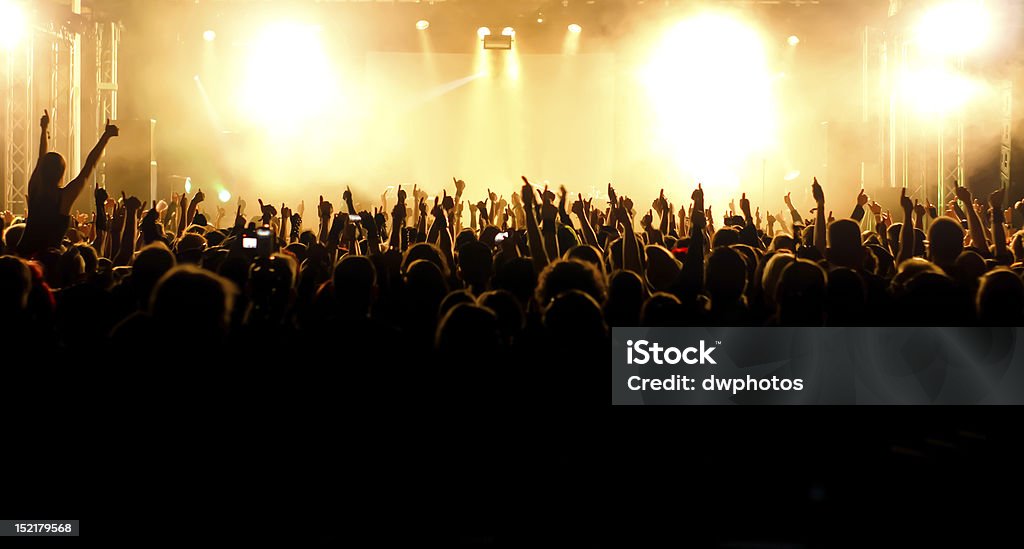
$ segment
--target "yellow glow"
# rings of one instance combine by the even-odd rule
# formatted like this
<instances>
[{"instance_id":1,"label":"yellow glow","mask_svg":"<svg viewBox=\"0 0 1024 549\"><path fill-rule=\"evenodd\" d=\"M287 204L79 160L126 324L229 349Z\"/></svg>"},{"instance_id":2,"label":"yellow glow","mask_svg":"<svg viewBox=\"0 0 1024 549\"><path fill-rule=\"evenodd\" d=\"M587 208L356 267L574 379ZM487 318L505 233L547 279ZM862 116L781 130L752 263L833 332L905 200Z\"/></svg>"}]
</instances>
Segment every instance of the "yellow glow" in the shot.
<instances>
[{"instance_id":1,"label":"yellow glow","mask_svg":"<svg viewBox=\"0 0 1024 549\"><path fill-rule=\"evenodd\" d=\"M515 31L513 27L505 27L502 31L502 35L505 36L515 36Z\"/></svg>"},{"instance_id":2,"label":"yellow glow","mask_svg":"<svg viewBox=\"0 0 1024 549\"><path fill-rule=\"evenodd\" d=\"M215 40L217 35L215 31L211 30L207 30L203 33L203 37L205 41L210 42Z\"/></svg>"},{"instance_id":3,"label":"yellow glow","mask_svg":"<svg viewBox=\"0 0 1024 549\"><path fill-rule=\"evenodd\" d=\"M935 66L916 70L909 71L902 76L899 86L903 101L920 115L937 115L946 114L961 108L979 92L980 85L964 75L946 69L940 66Z\"/></svg>"},{"instance_id":4,"label":"yellow glow","mask_svg":"<svg viewBox=\"0 0 1024 549\"><path fill-rule=\"evenodd\" d=\"M10 0L0 0L0 48L7 49L12 49L19 44L25 35L28 22L25 14L20 5Z\"/></svg>"},{"instance_id":5,"label":"yellow glow","mask_svg":"<svg viewBox=\"0 0 1024 549\"><path fill-rule=\"evenodd\" d=\"M429 21L425 20L419 20L416 24L416 28L419 30L424 30L428 29L430 25Z\"/></svg>"},{"instance_id":6,"label":"yellow glow","mask_svg":"<svg viewBox=\"0 0 1024 549\"><path fill-rule=\"evenodd\" d=\"M231 199L231 193L225 189L221 189L218 194L218 199L223 203L229 202Z\"/></svg>"},{"instance_id":7,"label":"yellow glow","mask_svg":"<svg viewBox=\"0 0 1024 549\"><path fill-rule=\"evenodd\" d=\"M792 35L787 39L787 43L791 46L796 46L800 43L800 39L796 35Z\"/></svg>"},{"instance_id":8,"label":"yellow glow","mask_svg":"<svg viewBox=\"0 0 1024 549\"><path fill-rule=\"evenodd\" d=\"M982 49L988 42L992 28L991 16L982 0L955 0L935 7L927 11L917 25L915 34L918 44L923 51L938 54L967 54Z\"/></svg>"},{"instance_id":9,"label":"yellow glow","mask_svg":"<svg viewBox=\"0 0 1024 549\"><path fill-rule=\"evenodd\" d=\"M723 15L708 13L681 22L666 32L641 75L651 100L657 131L654 146L674 161L680 177L703 182L710 200L722 205L739 188L740 178L755 159L759 170L763 156L774 145L776 137L776 108L772 90L772 73L767 66L762 39L758 33L741 21Z\"/></svg>"},{"instance_id":10,"label":"yellow glow","mask_svg":"<svg viewBox=\"0 0 1024 549\"><path fill-rule=\"evenodd\" d=\"M491 35L491 30L487 27L480 27L477 31L477 36L482 39L483 37Z\"/></svg>"},{"instance_id":11,"label":"yellow glow","mask_svg":"<svg viewBox=\"0 0 1024 549\"><path fill-rule=\"evenodd\" d=\"M263 124L268 130L288 134L304 127L305 123L322 117L323 111L333 104L342 104L331 62L325 52L317 27L293 23L279 23L269 27L252 42L245 80L241 89L240 106L244 113Z\"/></svg>"},{"instance_id":12,"label":"yellow glow","mask_svg":"<svg viewBox=\"0 0 1024 549\"><path fill-rule=\"evenodd\" d=\"M569 33L570 32L575 33L579 33L582 31L582 27L578 24L574 23L568 26Z\"/></svg>"}]
</instances>

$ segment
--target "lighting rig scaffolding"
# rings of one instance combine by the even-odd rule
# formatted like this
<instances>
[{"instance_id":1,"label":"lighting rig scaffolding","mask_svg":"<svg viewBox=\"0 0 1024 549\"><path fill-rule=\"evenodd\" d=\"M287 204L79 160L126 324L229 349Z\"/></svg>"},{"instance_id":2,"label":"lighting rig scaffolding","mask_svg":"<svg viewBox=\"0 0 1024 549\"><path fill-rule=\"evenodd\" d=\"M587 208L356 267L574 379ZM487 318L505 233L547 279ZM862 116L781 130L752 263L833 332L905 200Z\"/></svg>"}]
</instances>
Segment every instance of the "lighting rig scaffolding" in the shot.
<instances>
[{"instance_id":1,"label":"lighting rig scaffolding","mask_svg":"<svg viewBox=\"0 0 1024 549\"><path fill-rule=\"evenodd\" d=\"M82 82L83 38L94 40L96 50L94 65L96 82L95 95L88 101L96 107L95 128L88 137L98 137L107 119L117 120L117 62L121 28L119 23L109 22L88 23L81 13L81 0L72 0L67 14L46 14L42 11L27 14L25 34L21 40L0 52L3 88L2 163L0 167L0 182L2 188L0 209L9 210L18 215L26 214L28 182L38 157L39 118L45 108L50 113L49 150L62 154L67 164L67 172L77 174L81 167L83 86ZM102 161L97 168L97 182L103 183L105 167Z\"/></svg>"}]
</instances>

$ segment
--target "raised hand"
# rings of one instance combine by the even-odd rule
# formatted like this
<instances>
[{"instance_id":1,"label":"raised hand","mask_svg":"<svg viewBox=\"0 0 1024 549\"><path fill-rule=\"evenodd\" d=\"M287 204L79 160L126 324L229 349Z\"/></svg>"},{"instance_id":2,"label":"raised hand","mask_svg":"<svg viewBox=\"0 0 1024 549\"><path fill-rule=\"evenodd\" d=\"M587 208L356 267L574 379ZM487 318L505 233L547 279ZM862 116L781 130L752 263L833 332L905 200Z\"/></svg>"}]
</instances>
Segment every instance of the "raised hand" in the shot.
<instances>
[{"instance_id":1,"label":"raised hand","mask_svg":"<svg viewBox=\"0 0 1024 549\"><path fill-rule=\"evenodd\" d=\"M821 186L815 177L812 184L812 195L816 203L819 207L823 205L825 200L823 190Z\"/></svg>"},{"instance_id":2,"label":"raised hand","mask_svg":"<svg viewBox=\"0 0 1024 549\"><path fill-rule=\"evenodd\" d=\"M266 223L269 219L277 215L277 211L275 207L271 204L263 204L262 199L258 199L258 201L263 218Z\"/></svg>"},{"instance_id":3,"label":"raised hand","mask_svg":"<svg viewBox=\"0 0 1024 549\"><path fill-rule=\"evenodd\" d=\"M919 218L923 218L926 213L926 209L924 205L920 204L916 198L914 201L914 206L913 210L915 215Z\"/></svg>"},{"instance_id":4,"label":"raised hand","mask_svg":"<svg viewBox=\"0 0 1024 549\"><path fill-rule=\"evenodd\" d=\"M608 203L614 207L617 203L617 196L614 188L611 183L608 183L607 189Z\"/></svg>"},{"instance_id":5,"label":"raised hand","mask_svg":"<svg viewBox=\"0 0 1024 549\"><path fill-rule=\"evenodd\" d=\"M40 120L40 126L44 132L47 129L50 123L50 118L48 114L48 110L44 109L44 114Z\"/></svg>"},{"instance_id":6,"label":"raised hand","mask_svg":"<svg viewBox=\"0 0 1024 549\"><path fill-rule=\"evenodd\" d=\"M877 216L881 216L881 205L876 201L872 201L868 206L873 215Z\"/></svg>"},{"instance_id":7,"label":"raised hand","mask_svg":"<svg viewBox=\"0 0 1024 549\"><path fill-rule=\"evenodd\" d=\"M197 193L194 195L193 200L193 204L198 204L204 201L205 199L205 195L201 189L199 189Z\"/></svg>"},{"instance_id":8,"label":"raised hand","mask_svg":"<svg viewBox=\"0 0 1024 549\"><path fill-rule=\"evenodd\" d=\"M641 227L645 229L650 229L652 225L653 221L653 210L649 208L649 211L642 217L641 222Z\"/></svg>"},{"instance_id":9,"label":"raised hand","mask_svg":"<svg viewBox=\"0 0 1024 549\"><path fill-rule=\"evenodd\" d=\"M575 200L571 206L571 211L576 215L582 220L585 219L586 213L586 206L584 202L580 193L578 193L578 197L576 201Z\"/></svg>"},{"instance_id":10,"label":"raised hand","mask_svg":"<svg viewBox=\"0 0 1024 549\"><path fill-rule=\"evenodd\" d=\"M788 209L793 210L793 205L791 199L791 192L787 192L784 196L784 202Z\"/></svg>"},{"instance_id":11,"label":"raised hand","mask_svg":"<svg viewBox=\"0 0 1024 549\"><path fill-rule=\"evenodd\" d=\"M445 212L449 212L454 209L455 205L453 197L447 195L447 191L443 189L443 198L441 202L441 206Z\"/></svg>"},{"instance_id":12,"label":"raised hand","mask_svg":"<svg viewBox=\"0 0 1024 549\"><path fill-rule=\"evenodd\" d=\"M534 191L532 186L524 176L523 178L524 184L521 190L521 196L523 204L526 208L530 208L534 203L535 198ZM609 189L611 188L609 184Z\"/></svg>"},{"instance_id":13,"label":"raised hand","mask_svg":"<svg viewBox=\"0 0 1024 549\"><path fill-rule=\"evenodd\" d=\"M124 208L129 212L136 212L140 210L142 206L141 202L136 196L132 196L124 199Z\"/></svg>"},{"instance_id":14,"label":"raised hand","mask_svg":"<svg viewBox=\"0 0 1024 549\"><path fill-rule=\"evenodd\" d=\"M667 198L666 200L665 196L663 187L660 191L659 197L653 201L652 206L653 210L657 212L660 216L664 216L666 211L669 209Z\"/></svg>"},{"instance_id":15,"label":"raised hand","mask_svg":"<svg viewBox=\"0 0 1024 549\"><path fill-rule=\"evenodd\" d=\"M453 177L454 185L455 183L456 192L459 194L463 193L466 185L464 181Z\"/></svg>"},{"instance_id":16,"label":"raised hand","mask_svg":"<svg viewBox=\"0 0 1024 549\"><path fill-rule=\"evenodd\" d=\"M291 209L286 207L284 203L282 203L281 211L281 215L282 221L291 219L293 213Z\"/></svg>"},{"instance_id":17,"label":"raised hand","mask_svg":"<svg viewBox=\"0 0 1024 549\"><path fill-rule=\"evenodd\" d=\"M1000 188L993 192L989 196L989 204L994 210L998 210L1002 209L1002 205L1006 194L1006 190L1004 188Z\"/></svg>"},{"instance_id":18,"label":"raised hand","mask_svg":"<svg viewBox=\"0 0 1024 549\"><path fill-rule=\"evenodd\" d=\"M109 119L107 118L104 133L104 137L115 137L119 136L119 128L115 125L111 124Z\"/></svg>"},{"instance_id":19,"label":"raised hand","mask_svg":"<svg viewBox=\"0 0 1024 549\"><path fill-rule=\"evenodd\" d=\"M404 204L407 198L407 193L406 191L402 189L401 185L398 185L397 196L397 198L400 204Z\"/></svg>"},{"instance_id":20,"label":"raised hand","mask_svg":"<svg viewBox=\"0 0 1024 549\"><path fill-rule=\"evenodd\" d=\"M859 193L857 197L857 206L864 207L868 203L869 199L868 195L865 194L865 190L862 188Z\"/></svg>"},{"instance_id":21,"label":"raised hand","mask_svg":"<svg viewBox=\"0 0 1024 549\"><path fill-rule=\"evenodd\" d=\"M319 198L318 211L318 215L321 220L329 219L333 212L333 205L329 201L325 201L322 194Z\"/></svg>"},{"instance_id":22,"label":"raised hand","mask_svg":"<svg viewBox=\"0 0 1024 549\"><path fill-rule=\"evenodd\" d=\"M744 218L747 219L751 218L750 206L751 207L749 199L747 199L745 193L743 193L740 200L740 207L744 215Z\"/></svg>"},{"instance_id":23,"label":"raised hand","mask_svg":"<svg viewBox=\"0 0 1024 549\"><path fill-rule=\"evenodd\" d=\"M182 193L179 198L179 206L183 216L186 211L188 207L188 200L187 193Z\"/></svg>"},{"instance_id":24,"label":"raised hand","mask_svg":"<svg viewBox=\"0 0 1024 549\"><path fill-rule=\"evenodd\" d=\"M94 189L94 200L96 205L101 206L106 203L106 202L109 197L107 192L105 188L99 187L97 183Z\"/></svg>"},{"instance_id":25,"label":"raised hand","mask_svg":"<svg viewBox=\"0 0 1024 549\"><path fill-rule=\"evenodd\" d=\"M959 182L956 182L955 192L955 196L966 205L969 206L972 204L972 194L967 188L960 185Z\"/></svg>"},{"instance_id":26,"label":"raised hand","mask_svg":"<svg viewBox=\"0 0 1024 549\"><path fill-rule=\"evenodd\" d=\"M938 217L937 207L929 201L931 200L927 200L927 211L929 216L933 219Z\"/></svg>"},{"instance_id":27,"label":"raised hand","mask_svg":"<svg viewBox=\"0 0 1024 549\"><path fill-rule=\"evenodd\" d=\"M908 216L913 209L914 205L911 199L906 196L906 188L901 189L900 203L901 207Z\"/></svg>"}]
</instances>

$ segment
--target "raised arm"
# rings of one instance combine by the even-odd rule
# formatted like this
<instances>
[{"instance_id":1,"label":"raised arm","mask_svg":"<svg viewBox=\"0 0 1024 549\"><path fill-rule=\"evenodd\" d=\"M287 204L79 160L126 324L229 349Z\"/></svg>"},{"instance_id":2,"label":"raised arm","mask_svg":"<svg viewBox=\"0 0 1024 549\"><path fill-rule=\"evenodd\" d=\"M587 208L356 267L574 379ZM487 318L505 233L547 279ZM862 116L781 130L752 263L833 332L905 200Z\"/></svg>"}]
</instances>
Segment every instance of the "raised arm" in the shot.
<instances>
[{"instance_id":1,"label":"raised arm","mask_svg":"<svg viewBox=\"0 0 1024 549\"><path fill-rule=\"evenodd\" d=\"M40 120L40 125L41 129L39 147L39 153L37 161L37 165L48 152L48 128L50 121L48 111L44 109L44 114Z\"/></svg>"},{"instance_id":2,"label":"raised arm","mask_svg":"<svg viewBox=\"0 0 1024 549\"><path fill-rule=\"evenodd\" d=\"M60 203L62 215L68 215L74 203L84 188L86 182L93 172L107 144L111 138L120 135L117 126L110 124L108 120L103 134L86 159L81 171L78 176L65 186L61 191L61 199Z\"/></svg>"},{"instance_id":3,"label":"raised arm","mask_svg":"<svg viewBox=\"0 0 1024 549\"><path fill-rule=\"evenodd\" d=\"M900 204L904 212L904 222L901 228L900 235L900 246L897 258L897 265L908 259L912 258L915 246L915 242L913 218L913 202L906 195L906 187L901 190Z\"/></svg>"},{"instance_id":4,"label":"raised arm","mask_svg":"<svg viewBox=\"0 0 1024 549\"><path fill-rule=\"evenodd\" d=\"M966 215L970 237L973 246L983 250L987 250L987 242L983 225L978 215L973 206L972 199L972 193L965 187L961 186L957 182L956 193L956 197L963 202L966 207L963 211Z\"/></svg>"},{"instance_id":5,"label":"raised arm","mask_svg":"<svg viewBox=\"0 0 1024 549\"><path fill-rule=\"evenodd\" d=\"M827 224L825 210L825 200L823 190L815 177L812 186L812 194L816 203L817 208L814 235L814 245L824 257L826 253L827 242L826 238Z\"/></svg>"},{"instance_id":6,"label":"raised arm","mask_svg":"<svg viewBox=\"0 0 1024 549\"><path fill-rule=\"evenodd\" d=\"M527 238L528 245L533 263L538 274L547 266L549 259L544 247L544 241L536 217L534 206L535 197L533 188L525 176L522 176L524 183L521 196L526 218Z\"/></svg>"},{"instance_id":7,"label":"raised arm","mask_svg":"<svg viewBox=\"0 0 1024 549\"><path fill-rule=\"evenodd\" d=\"M996 258L1002 257L1010 253L1007 244L1006 232L1004 224L1005 220L1005 213L1002 208L1004 198L1006 193L1006 189L1000 188L989 195L989 202L992 209L992 235L995 254Z\"/></svg>"},{"instance_id":8,"label":"raised arm","mask_svg":"<svg viewBox=\"0 0 1024 549\"><path fill-rule=\"evenodd\" d=\"M855 207L851 215L852 219L859 223L862 221L865 215L865 206L868 204L869 198L865 193L863 187L858 194Z\"/></svg>"}]
</instances>

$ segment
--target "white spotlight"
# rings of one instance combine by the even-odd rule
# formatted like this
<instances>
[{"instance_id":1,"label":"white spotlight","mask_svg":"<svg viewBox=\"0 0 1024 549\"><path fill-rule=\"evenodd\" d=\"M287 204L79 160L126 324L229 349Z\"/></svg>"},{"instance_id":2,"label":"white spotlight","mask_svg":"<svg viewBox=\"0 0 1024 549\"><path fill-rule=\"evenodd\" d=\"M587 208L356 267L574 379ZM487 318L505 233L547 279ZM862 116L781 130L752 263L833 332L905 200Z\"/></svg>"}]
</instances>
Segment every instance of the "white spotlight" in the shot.
<instances>
[{"instance_id":1,"label":"white spotlight","mask_svg":"<svg viewBox=\"0 0 1024 549\"><path fill-rule=\"evenodd\" d=\"M918 24L915 34L919 47L928 52L938 54L967 54L979 50L987 44L992 28L992 17L980 0L956 0L935 7L926 12Z\"/></svg>"},{"instance_id":2,"label":"white spotlight","mask_svg":"<svg viewBox=\"0 0 1024 549\"><path fill-rule=\"evenodd\" d=\"M568 31L574 33L579 33L582 31L582 27L578 24L574 23L568 26Z\"/></svg>"},{"instance_id":3,"label":"white spotlight","mask_svg":"<svg viewBox=\"0 0 1024 549\"><path fill-rule=\"evenodd\" d=\"M477 29L477 34L479 38L482 38L486 36L490 36L491 34L491 30L487 27L481 27Z\"/></svg>"},{"instance_id":4,"label":"white spotlight","mask_svg":"<svg viewBox=\"0 0 1024 549\"><path fill-rule=\"evenodd\" d=\"M218 196L219 200L223 203L229 202L231 199L231 194L227 189L223 189L219 191Z\"/></svg>"},{"instance_id":5,"label":"white spotlight","mask_svg":"<svg viewBox=\"0 0 1024 549\"><path fill-rule=\"evenodd\" d=\"M211 42L215 40L217 35L215 31L211 30L206 30L203 34L203 39L208 42Z\"/></svg>"},{"instance_id":6,"label":"white spotlight","mask_svg":"<svg viewBox=\"0 0 1024 549\"><path fill-rule=\"evenodd\" d=\"M185 180L185 192L187 193L191 193L192 187L191 177L186 177Z\"/></svg>"},{"instance_id":7,"label":"white spotlight","mask_svg":"<svg viewBox=\"0 0 1024 549\"><path fill-rule=\"evenodd\" d=\"M419 20L416 24L416 28L421 31L424 30L428 29L430 25L429 21L425 20Z\"/></svg>"},{"instance_id":8,"label":"white spotlight","mask_svg":"<svg viewBox=\"0 0 1024 549\"><path fill-rule=\"evenodd\" d=\"M793 35L789 36L787 41L790 46L796 46L800 43L800 39L796 35Z\"/></svg>"},{"instance_id":9,"label":"white spotlight","mask_svg":"<svg viewBox=\"0 0 1024 549\"><path fill-rule=\"evenodd\" d=\"M0 0L0 49L13 49L21 40L25 34L26 28L28 24L27 17L19 4L12 2Z\"/></svg>"},{"instance_id":10,"label":"white spotlight","mask_svg":"<svg viewBox=\"0 0 1024 549\"><path fill-rule=\"evenodd\" d=\"M513 27L504 27L502 31L502 35L505 36L515 36L515 31Z\"/></svg>"}]
</instances>

